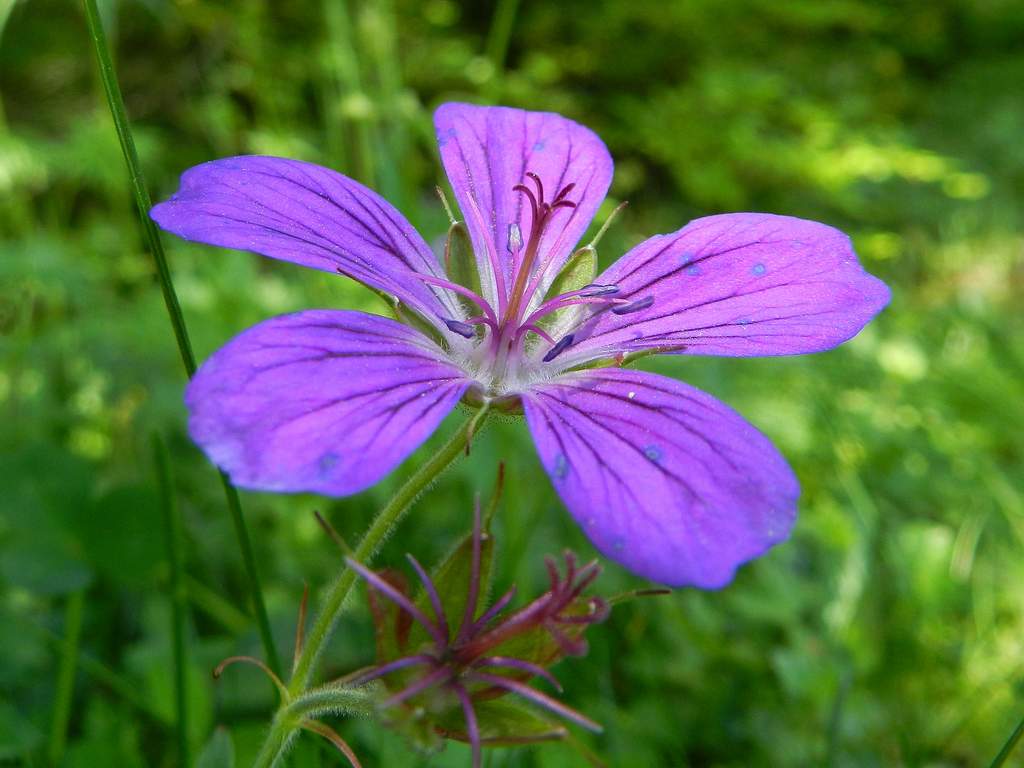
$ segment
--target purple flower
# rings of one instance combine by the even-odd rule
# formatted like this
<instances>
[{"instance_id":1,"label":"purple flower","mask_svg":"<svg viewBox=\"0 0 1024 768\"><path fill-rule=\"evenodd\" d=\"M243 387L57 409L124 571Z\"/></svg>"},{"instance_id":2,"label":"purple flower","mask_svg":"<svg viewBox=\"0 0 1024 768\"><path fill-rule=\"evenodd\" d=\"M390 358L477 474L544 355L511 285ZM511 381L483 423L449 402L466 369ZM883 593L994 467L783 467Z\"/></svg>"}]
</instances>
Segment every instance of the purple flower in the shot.
<instances>
[{"instance_id":1,"label":"purple flower","mask_svg":"<svg viewBox=\"0 0 1024 768\"><path fill-rule=\"evenodd\" d=\"M187 390L191 436L241 487L346 496L378 481L427 438L461 399L521 405L542 463L571 513L601 552L641 575L669 585L723 586L740 565L788 537L800 489L791 469L767 439L731 409L688 385L657 375L607 366L650 352L735 356L798 354L826 350L852 338L890 299L886 286L861 268L845 234L819 223L783 216L749 213L709 216L639 244L587 284L557 294L580 259L569 259L608 189L613 163L603 143L589 129L554 114L446 103L434 114L441 156L468 227L480 290L454 282L423 239L393 206L353 180L316 165L270 157L239 157L209 162L184 173L179 192L150 213L159 226L188 239L253 252L348 276L396 298L403 322L353 311L315 310L270 319L241 334L207 360Z\"/></svg>"}]
</instances>

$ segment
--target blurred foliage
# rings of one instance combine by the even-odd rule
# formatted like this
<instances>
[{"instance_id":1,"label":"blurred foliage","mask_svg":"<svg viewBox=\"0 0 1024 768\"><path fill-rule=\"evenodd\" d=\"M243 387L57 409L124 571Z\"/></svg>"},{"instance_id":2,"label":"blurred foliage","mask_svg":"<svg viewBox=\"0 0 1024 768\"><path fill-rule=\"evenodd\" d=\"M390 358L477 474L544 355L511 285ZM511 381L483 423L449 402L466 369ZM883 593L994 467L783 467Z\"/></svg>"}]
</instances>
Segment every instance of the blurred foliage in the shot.
<instances>
[{"instance_id":1,"label":"blurred foliage","mask_svg":"<svg viewBox=\"0 0 1024 768\"><path fill-rule=\"evenodd\" d=\"M785 3L768 0L565 0L559 3L386 0L261 3L244 0L110 0L102 5L153 196L169 195L181 170L206 159L245 152L282 154L330 165L379 189L432 238L444 234L445 218L431 191L441 177L430 126L430 108L450 98L559 110L602 134L618 163L611 201L632 203L601 245L603 263L649 234L674 230L696 215L744 208L818 218L850 231L866 266L893 286L894 302L876 323L843 349L812 357L763 360L675 359L650 365L700 385L738 408L780 444L802 480L805 496L795 536L718 593L688 591L623 606L593 635L590 657L560 665L567 701L607 725L603 737L580 737L614 766L885 765L972 766L992 758L1024 711L1024 266L1020 213L1024 199L1024 5L1017 0L831 0ZM80 8L63 0L1 0L0 5L0 411L0 764L42 765L53 752L59 664L76 594L85 597L63 766L173 765L173 702L167 578L149 447L154 430L170 440L187 537L190 739L202 765L249 764L273 704L269 687L254 670L233 669L215 684L208 671L229 653L259 653L240 560L215 474L186 438L180 364L138 226L111 122L101 96ZM543 554L564 546L592 553L541 476L521 423L494 425L474 443L474 456L446 476L385 547L384 562L412 549L422 561L437 558L469 526L472 494L490 486L499 457L508 461L508 496L497 522L499 581L541 586ZM372 295L335 277L166 238L174 273L200 358L260 318L310 306L380 308ZM280 647L288 649L304 582L322 590L340 566L339 554L311 517L317 507L354 539L405 471L377 487L348 500L246 494L245 503ZM424 759L372 723L336 723L368 766L464 765L469 751L458 745ZM344 620L325 662L329 673L369 661L373 646L368 616L361 608ZM489 766L584 765L567 745L492 752ZM290 760L295 767L337 764L338 757L304 736ZM600 582L609 594L637 582L611 566Z\"/></svg>"}]
</instances>

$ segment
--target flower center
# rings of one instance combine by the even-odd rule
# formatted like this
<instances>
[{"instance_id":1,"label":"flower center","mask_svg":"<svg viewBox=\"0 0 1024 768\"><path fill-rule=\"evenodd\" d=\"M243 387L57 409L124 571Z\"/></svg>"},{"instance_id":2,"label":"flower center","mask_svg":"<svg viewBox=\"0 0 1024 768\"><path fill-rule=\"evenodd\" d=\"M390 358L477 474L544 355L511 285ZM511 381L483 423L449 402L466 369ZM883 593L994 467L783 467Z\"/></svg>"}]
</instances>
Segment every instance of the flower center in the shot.
<instances>
[{"instance_id":1,"label":"flower center","mask_svg":"<svg viewBox=\"0 0 1024 768\"><path fill-rule=\"evenodd\" d=\"M449 330L467 339L479 339L468 360L477 370L480 381L494 394L507 394L537 373L540 366L553 361L574 344L578 335L575 328L566 329L557 341L542 327L544 319L561 310L580 305L592 305L594 312L581 316L575 327L605 309L619 315L639 311L652 306L653 297L631 300L619 298L619 286L592 284L557 295L538 303L534 301L552 266L554 253L542 253L541 246L546 232L557 217L575 209L578 203L568 198L576 184L570 183L561 188L550 201L546 199L543 183L536 173L527 170L522 181L513 186L513 191L523 195L529 205L530 219L525 245L521 226L515 222L508 224L508 255L512 260L512 287L508 290L503 269L494 269L499 304L497 308L467 287L449 281L427 276L421 278L427 283L445 288L469 300L481 310L481 314L462 319L444 319ZM544 355L526 353L527 337L532 334L548 345Z\"/></svg>"}]
</instances>

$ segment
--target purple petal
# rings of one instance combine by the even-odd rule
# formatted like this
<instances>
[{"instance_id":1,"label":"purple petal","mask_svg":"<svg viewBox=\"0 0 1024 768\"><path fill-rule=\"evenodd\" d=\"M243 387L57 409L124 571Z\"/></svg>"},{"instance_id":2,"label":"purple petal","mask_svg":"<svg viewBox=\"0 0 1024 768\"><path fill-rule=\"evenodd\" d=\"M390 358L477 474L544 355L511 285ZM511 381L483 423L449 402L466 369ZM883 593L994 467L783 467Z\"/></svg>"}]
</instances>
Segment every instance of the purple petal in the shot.
<instances>
[{"instance_id":1,"label":"purple petal","mask_svg":"<svg viewBox=\"0 0 1024 768\"><path fill-rule=\"evenodd\" d=\"M738 565L760 555L787 537L794 521L799 488L793 473L769 440L733 411L710 396L680 382L650 373L620 369L596 369L563 375L523 396L525 415L542 462L569 511L601 552L639 575L667 585L717 588L729 583Z\"/></svg>"},{"instance_id":2,"label":"purple petal","mask_svg":"<svg viewBox=\"0 0 1024 768\"><path fill-rule=\"evenodd\" d=\"M357 312L316 310L273 318L247 330L216 352L199 370L186 391L190 434L214 463L224 469L239 486L259 490L320 493L337 497L355 493L377 482L428 437L457 403L468 385L463 372L443 359L437 347L422 334L393 320Z\"/></svg>"},{"instance_id":3,"label":"purple petal","mask_svg":"<svg viewBox=\"0 0 1024 768\"><path fill-rule=\"evenodd\" d=\"M514 185L528 181L524 176L529 171L539 176L549 203L566 184L576 184L567 196L577 207L555 211L541 242L538 264L549 264L537 296L541 296L586 229L607 192L614 164L603 142L590 130L555 113L531 112L503 107L484 107L455 103L441 105L433 116L442 160L468 227L480 269L482 290L493 307L499 304L493 265L497 265L500 278L509 289L526 245L516 249L516 235L510 252L510 232L517 232L524 245L531 225L530 205L524 195L513 191Z\"/></svg>"},{"instance_id":4,"label":"purple petal","mask_svg":"<svg viewBox=\"0 0 1024 768\"><path fill-rule=\"evenodd\" d=\"M393 206L368 188L334 171L310 163L273 157L239 156L204 163L183 173L179 190L169 200L154 207L149 215L164 229L189 240L248 251L318 269L341 273L395 296L437 324L440 318L461 316L457 303L446 292L424 284L416 275L444 276L443 270L423 238Z\"/></svg>"},{"instance_id":5,"label":"purple petal","mask_svg":"<svg viewBox=\"0 0 1024 768\"><path fill-rule=\"evenodd\" d=\"M605 354L677 346L686 354L740 356L799 354L827 350L855 336L887 303L891 294L885 284L862 269L846 234L822 224L790 217L764 214L742 213L699 218L674 234L655 236L635 247L595 280L600 284L616 284L621 290L615 297L636 302L652 299L650 307L620 315L606 310L576 329L574 345L558 361L565 368Z\"/></svg>"}]
</instances>

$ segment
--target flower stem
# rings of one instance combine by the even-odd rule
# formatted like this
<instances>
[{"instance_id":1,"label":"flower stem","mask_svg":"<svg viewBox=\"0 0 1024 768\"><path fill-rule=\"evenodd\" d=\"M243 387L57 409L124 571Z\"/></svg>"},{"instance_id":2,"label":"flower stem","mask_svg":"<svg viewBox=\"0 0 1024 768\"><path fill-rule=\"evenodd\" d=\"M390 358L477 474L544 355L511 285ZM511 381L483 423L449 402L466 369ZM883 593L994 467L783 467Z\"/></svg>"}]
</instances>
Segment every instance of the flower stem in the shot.
<instances>
[{"instance_id":1,"label":"flower stem","mask_svg":"<svg viewBox=\"0 0 1024 768\"><path fill-rule=\"evenodd\" d=\"M1010 736L998 754L990 764L990 768L1000 768L1006 761L1024 735L1024 720L1023 718Z\"/></svg>"},{"instance_id":2,"label":"flower stem","mask_svg":"<svg viewBox=\"0 0 1024 768\"><path fill-rule=\"evenodd\" d=\"M79 590L69 595L65 611L65 634L59 666L48 756L51 765L58 765L61 761L65 746L79 652L79 640L81 632L84 602L84 590Z\"/></svg>"},{"instance_id":3,"label":"flower stem","mask_svg":"<svg viewBox=\"0 0 1024 768\"><path fill-rule=\"evenodd\" d=\"M176 705L176 730L179 765L190 766L188 743L188 707L186 669L185 626L185 609L186 593L182 578L181 527L180 517L175 503L168 455L166 446L159 436L154 436L154 451L165 540L170 573L171 626L174 674L174 685Z\"/></svg>"},{"instance_id":4,"label":"flower stem","mask_svg":"<svg viewBox=\"0 0 1024 768\"><path fill-rule=\"evenodd\" d=\"M486 54L493 67L493 78L488 95L493 98L500 94L500 86L503 79L505 63L512 32L515 22L519 4L519 0L498 0L495 9L486 43Z\"/></svg>"},{"instance_id":5,"label":"flower stem","mask_svg":"<svg viewBox=\"0 0 1024 768\"><path fill-rule=\"evenodd\" d=\"M371 559L383 541L425 489L465 451L472 437L487 417L489 407L485 404L452 435L448 442L442 447L405 482L378 514L354 551L352 558L364 564ZM316 622L308 634L289 684L289 691L294 696L308 688L315 662L338 620L343 604L356 580L355 572L346 567L330 589Z\"/></svg>"},{"instance_id":6,"label":"flower stem","mask_svg":"<svg viewBox=\"0 0 1024 768\"><path fill-rule=\"evenodd\" d=\"M189 378L195 373L196 364L183 314L176 294L165 254L154 223L148 215L151 201L142 172L127 116L122 95L116 78L109 47L95 0L83 0L91 38L98 62L101 79L129 173L132 188L146 240L156 265L159 281L182 361ZM219 473L246 570L260 636L268 664L274 671L279 671L279 661L268 618L250 541L237 492L224 473Z\"/></svg>"},{"instance_id":7,"label":"flower stem","mask_svg":"<svg viewBox=\"0 0 1024 768\"><path fill-rule=\"evenodd\" d=\"M305 644L296 662L288 688L292 703L284 701L276 714L267 737L254 764L255 768L269 768L275 764L290 742L300 726L302 713L295 710L296 703L302 699L309 687L315 664L335 627L356 579L356 574L351 568L345 568L331 587L316 621L306 637ZM474 415L467 420L431 458L411 475L378 514L353 552L353 559L365 564L371 559L381 544L419 497L459 456L466 452L472 439L489 414L486 402Z\"/></svg>"}]
</instances>

